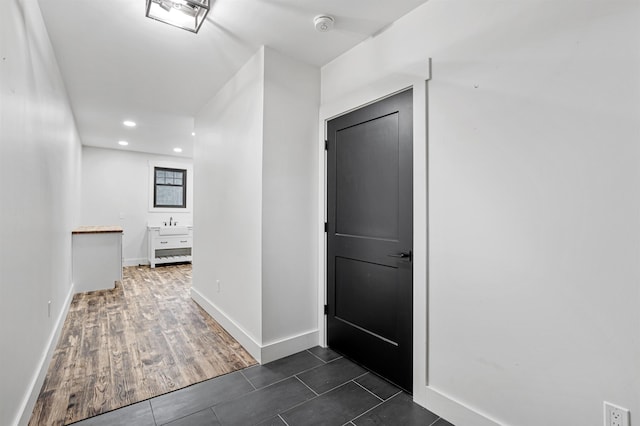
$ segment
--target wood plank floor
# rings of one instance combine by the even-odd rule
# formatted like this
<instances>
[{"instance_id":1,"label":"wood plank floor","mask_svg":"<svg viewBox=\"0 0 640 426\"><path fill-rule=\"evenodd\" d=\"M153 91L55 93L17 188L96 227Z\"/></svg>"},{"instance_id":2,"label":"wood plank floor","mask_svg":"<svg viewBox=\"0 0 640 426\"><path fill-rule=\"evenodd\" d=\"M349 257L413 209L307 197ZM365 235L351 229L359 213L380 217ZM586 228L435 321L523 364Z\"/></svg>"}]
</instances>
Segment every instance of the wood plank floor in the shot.
<instances>
[{"instance_id":1,"label":"wood plank floor","mask_svg":"<svg viewBox=\"0 0 640 426\"><path fill-rule=\"evenodd\" d=\"M29 425L65 425L159 395L214 377L256 364L255 360L214 320L190 298L191 268L189 264L150 268L146 266L124 268L123 281L115 289L78 294L74 297L32 416Z\"/></svg>"}]
</instances>

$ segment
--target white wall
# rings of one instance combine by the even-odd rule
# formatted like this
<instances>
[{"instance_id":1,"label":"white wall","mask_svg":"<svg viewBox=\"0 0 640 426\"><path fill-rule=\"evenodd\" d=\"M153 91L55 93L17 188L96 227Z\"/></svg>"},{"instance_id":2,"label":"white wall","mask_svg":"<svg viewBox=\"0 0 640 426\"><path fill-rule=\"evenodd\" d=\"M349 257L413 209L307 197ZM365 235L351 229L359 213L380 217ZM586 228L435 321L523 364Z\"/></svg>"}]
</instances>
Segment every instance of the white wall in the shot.
<instances>
[{"instance_id":1,"label":"white wall","mask_svg":"<svg viewBox=\"0 0 640 426\"><path fill-rule=\"evenodd\" d=\"M264 82L263 75L264 52L261 48L197 115L195 120L196 136L194 151L194 166L198 171L194 196L198 200L194 214L194 229L198 231L194 236L193 292L196 298L198 293L212 302L222 315L214 315L220 322L223 316L235 323L239 330L227 323L222 324L249 350L255 352L262 340L261 309L262 291L261 287L262 189L262 143Z\"/></svg>"},{"instance_id":2,"label":"white wall","mask_svg":"<svg viewBox=\"0 0 640 426\"><path fill-rule=\"evenodd\" d=\"M164 156L83 146L82 151L82 193L80 221L82 225L119 225L123 227L123 254L125 265L148 264L147 223L160 224L172 217L180 224L193 225L193 176L188 177L187 188L189 194L186 212L160 212L150 211L149 199L152 194L150 189L151 169L155 163L167 163L188 169L188 175L192 170L193 161L182 157ZM194 235L198 233L194 228Z\"/></svg>"},{"instance_id":3,"label":"white wall","mask_svg":"<svg viewBox=\"0 0 640 426\"><path fill-rule=\"evenodd\" d=\"M196 116L195 166L197 170L195 224L198 234L194 242L194 274L192 296L206 309L260 361L264 362L287 355L317 344L317 243L313 225L319 221L315 190L317 186L317 163L316 144L319 97L319 70L290 59L264 46L254 56Z\"/></svg>"},{"instance_id":4,"label":"white wall","mask_svg":"<svg viewBox=\"0 0 640 426\"><path fill-rule=\"evenodd\" d=\"M0 339L2 346L0 353L0 424L5 425L26 424L29 418L47 368L56 332L61 324L71 296L71 231L78 223L81 158L80 143L66 93L37 2L33 0L11 0L6 2L0 15L0 181L0 242ZM52 312L48 314L48 301Z\"/></svg>"},{"instance_id":5,"label":"white wall","mask_svg":"<svg viewBox=\"0 0 640 426\"><path fill-rule=\"evenodd\" d=\"M320 77L318 69L291 59L272 49L266 48L265 64L264 126L262 188L263 210L262 268L263 278L263 341L267 344L298 334L317 330L317 292L316 287L318 246L315 231L320 219L316 194L318 170L318 158L316 140L318 128L317 118L320 92Z\"/></svg>"},{"instance_id":6,"label":"white wall","mask_svg":"<svg viewBox=\"0 0 640 426\"><path fill-rule=\"evenodd\" d=\"M431 0L381 33L322 68L322 104L354 107L355 100L394 79L400 81L432 56L433 66L428 97L428 195L429 199L428 370L429 385L415 390L417 400L460 425L496 423L521 426L545 424L601 425L603 399L631 409L634 418L640 415L640 218L640 78L640 2L623 0L517 1L481 0ZM426 191L425 182L418 179L414 184ZM417 288L426 288L426 281L415 281Z\"/></svg>"}]
</instances>

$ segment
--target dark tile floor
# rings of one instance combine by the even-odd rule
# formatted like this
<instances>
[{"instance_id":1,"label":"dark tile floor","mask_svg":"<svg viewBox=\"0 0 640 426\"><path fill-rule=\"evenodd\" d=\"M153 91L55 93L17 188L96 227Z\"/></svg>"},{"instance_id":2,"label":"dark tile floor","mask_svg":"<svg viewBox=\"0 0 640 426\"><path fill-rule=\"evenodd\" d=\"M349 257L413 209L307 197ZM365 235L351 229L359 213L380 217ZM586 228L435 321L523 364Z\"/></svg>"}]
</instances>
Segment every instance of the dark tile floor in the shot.
<instances>
[{"instance_id":1,"label":"dark tile floor","mask_svg":"<svg viewBox=\"0 0 640 426\"><path fill-rule=\"evenodd\" d=\"M129 425L144 426L170 425L175 426L247 426L251 425L270 426L326 425L347 426L380 425L425 426L454 426L445 420L412 402L411 396L329 349L316 347L265 365L259 365L209 380L139 403L76 423L77 426Z\"/></svg>"}]
</instances>

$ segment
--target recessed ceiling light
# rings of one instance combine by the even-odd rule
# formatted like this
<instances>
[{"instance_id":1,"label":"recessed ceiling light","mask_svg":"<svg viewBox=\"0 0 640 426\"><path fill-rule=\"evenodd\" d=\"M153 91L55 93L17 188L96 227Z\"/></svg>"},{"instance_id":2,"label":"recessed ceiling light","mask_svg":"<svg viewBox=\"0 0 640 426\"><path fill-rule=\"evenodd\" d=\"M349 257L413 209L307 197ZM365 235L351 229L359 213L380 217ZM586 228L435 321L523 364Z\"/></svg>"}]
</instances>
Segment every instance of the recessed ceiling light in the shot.
<instances>
[{"instance_id":1,"label":"recessed ceiling light","mask_svg":"<svg viewBox=\"0 0 640 426\"><path fill-rule=\"evenodd\" d=\"M127 146L129 143L126 141L122 140L117 143L122 146Z\"/></svg>"},{"instance_id":2,"label":"recessed ceiling light","mask_svg":"<svg viewBox=\"0 0 640 426\"><path fill-rule=\"evenodd\" d=\"M195 136L197 134L194 132L192 132L192 136Z\"/></svg>"},{"instance_id":3,"label":"recessed ceiling light","mask_svg":"<svg viewBox=\"0 0 640 426\"><path fill-rule=\"evenodd\" d=\"M125 126L130 127L135 127L136 125L137 124L133 121L129 120L125 120L123 123Z\"/></svg>"},{"instance_id":4,"label":"recessed ceiling light","mask_svg":"<svg viewBox=\"0 0 640 426\"><path fill-rule=\"evenodd\" d=\"M181 153L182 152L182 148L177 147L172 150L177 153Z\"/></svg>"}]
</instances>

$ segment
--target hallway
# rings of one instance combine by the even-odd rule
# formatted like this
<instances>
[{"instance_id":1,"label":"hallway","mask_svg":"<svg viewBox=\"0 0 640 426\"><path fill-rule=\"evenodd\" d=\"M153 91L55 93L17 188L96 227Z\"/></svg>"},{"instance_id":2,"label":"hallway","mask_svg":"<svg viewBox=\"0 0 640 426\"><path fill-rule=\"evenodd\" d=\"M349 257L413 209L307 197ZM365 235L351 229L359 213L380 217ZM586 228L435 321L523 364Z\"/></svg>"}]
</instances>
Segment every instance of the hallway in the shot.
<instances>
[{"instance_id":1,"label":"hallway","mask_svg":"<svg viewBox=\"0 0 640 426\"><path fill-rule=\"evenodd\" d=\"M73 230L81 226L120 226L124 230L121 256L126 266L149 262L148 227L171 221L194 226L192 298L256 358L265 364L327 342L327 312L337 305L328 296L327 228L354 235L329 219L327 157L338 150L325 150L329 121L412 88L412 169L413 246L379 253L368 263L384 264L391 255L410 254L413 284L412 381L413 401L457 426L556 425L600 426L612 419L605 407L618 406L634 425L640 414L640 137L640 0L396 0L309 1L283 0L216 0L198 35L147 18L143 1L8 0L0 18L0 180L0 216L3 226L0 235L0 426L27 426L35 409L33 424L62 424L154 398L154 389L167 394L189 384L181 379L208 369L206 363L188 362L192 371L171 364L189 356L177 349L191 346L180 331L162 333L164 314L172 326L184 320L162 305L140 306L141 323L110 313L108 302L82 306L110 322L109 327L75 320L84 332L62 330L77 287L73 275ZM186 170L186 208L155 208L154 183L155 167ZM132 351L106 352L102 347L111 331ZM335 18L333 31L317 32L314 18L328 15ZM107 367L139 363L130 376L110 373ZM155 343L129 335L139 328L162 340ZM218 416L219 400L201 407ZM183 2L152 0L170 10ZM263 420L288 416L291 405ZM328 400L331 390L303 403ZM346 424L366 421L347 416ZM141 404L157 415L152 402ZM244 376L236 371L220 378ZM35 407L40 395L48 402ZM90 377L84 385L76 377Z\"/></svg>"}]
</instances>

